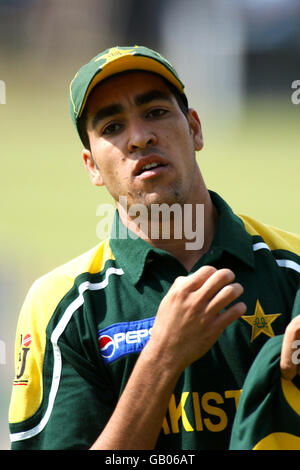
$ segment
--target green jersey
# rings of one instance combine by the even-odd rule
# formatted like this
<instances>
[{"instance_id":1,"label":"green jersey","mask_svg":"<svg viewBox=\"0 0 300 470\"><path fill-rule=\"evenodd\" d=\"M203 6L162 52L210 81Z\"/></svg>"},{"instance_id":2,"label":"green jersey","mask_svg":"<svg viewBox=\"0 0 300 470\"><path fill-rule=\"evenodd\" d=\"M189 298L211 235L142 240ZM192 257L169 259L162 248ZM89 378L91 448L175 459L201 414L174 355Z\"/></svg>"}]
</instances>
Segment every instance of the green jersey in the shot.
<instances>
[{"instance_id":1,"label":"green jersey","mask_svg":"<svg viewBox=\"0 0 300 470\"><path fill-rule=\"evenodd\" d=\"M87 449L92 445L107 423L115 407L141 351L151 335L151 330L159 304L177 277L189 275L182 264L167 252L154 248L144 240L122 235L126 230L116 214L113 230L115 236L102 242L89 252L44 276L34 283L25 300L18 323L16 341L16 374L13 386L9 415L12 449ZM247 304L247 313L228 327L208 353L188 367L181 376L172 394L157 443L157 449L228 449L232 425L246 375L257 354L270 338L283 333L290 320L294 301L300 278L300 237L280 231L243 216L238 217L217 194L211 193L212 200L219 213L218 226L210 250L193 266L192 273L204 265L230 268L236 273L236 281L244 285L244 292L240 299Z\"/></svg>"}]
</instances>

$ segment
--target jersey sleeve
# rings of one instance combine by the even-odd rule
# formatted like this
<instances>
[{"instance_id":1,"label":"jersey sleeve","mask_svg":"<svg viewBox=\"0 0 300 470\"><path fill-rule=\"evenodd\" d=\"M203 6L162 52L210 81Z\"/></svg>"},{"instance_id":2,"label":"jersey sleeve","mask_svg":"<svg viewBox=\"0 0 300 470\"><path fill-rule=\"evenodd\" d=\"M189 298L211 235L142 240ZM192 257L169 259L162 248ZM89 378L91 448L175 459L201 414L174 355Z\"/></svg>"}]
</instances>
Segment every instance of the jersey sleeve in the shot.
<instances>
[{"instance_id":1,"label":"jersey sleeve","mask_svg":"<svg viewBox=\"0 0 300 470\"><path fill-rule=\"evenodd\" d=\"M9 412L9 422L11 445L12 449L39 449L43 450L62 449L86 449L91 446L103 429L115 406L115 400L110 378L99 354L97 339L83 302L80 302L81 295L75 281L78 268L71 276L69 269L47 275L35 282L29 291L21 310L17 327L15 349L15 376L13 384Z\"/></svg>"},{"instance_id":2,"label":"jersey sleeve","mask_svg":"<svg viewBox=\"0 0 300 470\"><path fill-rule=\"evenodd\" d=\"M114 407L111 391L99 379L96 385L96 378L86 364L87 373L83 375L78 370L78 364L74 365L70 359L70 351L66 356L62 350L62 364L59 376L55 376L52 366L45 360L45 370L43 384L45 388L42 404L34 414L21 422L10 424L12 446L12 450L67 450L88 449L95 441L103 429L111 414ZM84 362L81 357L81 367Z\"/></svg>"},{"instance_id":3,"label":"jersey sleeve","mask_svg":"<svg viewBox=\"0 0 300 470\"><path fill-rule=\"evenodd\" d=\"M269 339L256 358L249 371L244 384L232 430L230 445L230 450L300 450L300 375L296 376L293 381L282 379L280 369L280 358L283 335ZM296 297L292 316L294 317L300 314L300 288ZM300 353L295 350L295 354L299 361Z\"/></svg>"}]
</instances>

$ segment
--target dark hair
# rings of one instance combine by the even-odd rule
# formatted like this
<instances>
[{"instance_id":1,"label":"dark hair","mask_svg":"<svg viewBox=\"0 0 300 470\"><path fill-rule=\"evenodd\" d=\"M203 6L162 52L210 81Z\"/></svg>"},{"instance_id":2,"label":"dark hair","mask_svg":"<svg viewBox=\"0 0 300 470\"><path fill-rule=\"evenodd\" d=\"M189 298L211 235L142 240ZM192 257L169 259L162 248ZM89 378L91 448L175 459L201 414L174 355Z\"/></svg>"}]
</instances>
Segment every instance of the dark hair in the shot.
<instances>
[{"instance_id":1,"label":"dark hair","mask_svg":"<svg viewBox=\"0 0 300 470\"><path fill-rule=\"evenodd\" d=\"M169 89L174 96L178 104L178 105L185 117L187 117L189 108L188 105L188 101L185 94L179 92L179 91L173 84L160 75L158 75L162 78ZM90 144L88 135L87 130L87 118L86 107L77 122L77 127L80 138L85 148L90 150ZM124 73L131 73L129 72L121 72ZM93 91L98 86L97 84Z\"/></svg>"},{"instance_id":2,"label":"dark hair","mask_svg":"<svg viewBox=\"0 0 300 470\"><path fill-rule=\"evenodd\" d=\"M90 144L88 135L87 130L87 116L86 109L84 109L84 111L80 118L78 119L77 123L77 127L80 138L82 143L83 143L84 147L85 148L90 150Z\"/></svg>"}]
</instances>

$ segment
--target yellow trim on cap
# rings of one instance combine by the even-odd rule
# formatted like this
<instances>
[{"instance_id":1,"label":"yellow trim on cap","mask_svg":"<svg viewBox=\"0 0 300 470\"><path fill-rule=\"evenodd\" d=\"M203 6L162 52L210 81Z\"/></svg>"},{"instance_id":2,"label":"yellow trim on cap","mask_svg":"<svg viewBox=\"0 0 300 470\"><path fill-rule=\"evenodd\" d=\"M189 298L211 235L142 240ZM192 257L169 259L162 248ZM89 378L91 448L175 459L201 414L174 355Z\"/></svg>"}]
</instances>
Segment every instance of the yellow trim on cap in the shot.
<instances>
[{"instance_id":1,"label":"yellow trim on cap","mask_svg":"<svg viewBox=\"0 0 300 470\"><path fill-rule=\"evenodd\" d=\"M74 77L69 86L69 90L70 98L72 103L73 109L74 114L77 116L76 106L73 99L72 87L73 83L76 78L78 74L78 72L77 72Z\"/></svg>"},{"instance_id":2,"label":"yellow trim on cap","mask_svg":"<svg viewBox=\"0 0 300 470\"><path fill-rule=\"evenodd\" d=\"M183 86L169 70L162 64L156 60L148 57L126 54L101 66L98 73L93 78L86 92L84 100L80 110L79 109L78 117L80 117L86 104L89 95L94 87L100 82L113 75L130 70L142 70L156 73L164 77L170 82L183 94Z\"/></svg>"}]
</instances>

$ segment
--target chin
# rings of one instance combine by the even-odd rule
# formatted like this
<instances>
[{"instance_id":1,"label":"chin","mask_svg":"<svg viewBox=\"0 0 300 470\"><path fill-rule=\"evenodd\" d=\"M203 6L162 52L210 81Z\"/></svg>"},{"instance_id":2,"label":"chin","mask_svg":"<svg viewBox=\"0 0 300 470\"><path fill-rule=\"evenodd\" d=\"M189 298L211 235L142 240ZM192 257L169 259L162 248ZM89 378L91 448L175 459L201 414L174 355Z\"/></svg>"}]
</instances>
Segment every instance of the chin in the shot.
<instances>
[{"instance_id":1,"label":"chin","mask_svg":"<svg viewBox=\"0 0 300 470\"><path fill-rule=\"evenodd\" d=\"M174 204L178 204L182 205L184 203L184 199L181 194L177 193L157 193L153 194L148 194L136 199L136 204L142 204L146 206L147 208L151 208L152 205L159 205L166 204L170 206Z\"/></svg>"}]
</instances>

